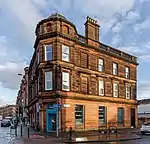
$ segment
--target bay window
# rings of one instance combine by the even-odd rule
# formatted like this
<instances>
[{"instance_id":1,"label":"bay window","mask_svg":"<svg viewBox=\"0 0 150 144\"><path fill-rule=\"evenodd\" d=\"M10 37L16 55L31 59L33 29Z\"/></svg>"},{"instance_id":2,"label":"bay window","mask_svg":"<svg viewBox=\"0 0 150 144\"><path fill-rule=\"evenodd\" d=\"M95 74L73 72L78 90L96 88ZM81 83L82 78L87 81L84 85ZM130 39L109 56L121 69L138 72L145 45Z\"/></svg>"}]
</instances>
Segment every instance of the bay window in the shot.
<instances>
[{"instance_id":1,"label":"bay window","mask_svg":"<svg viewBox=\"0 0 150 144\"><path fill-rule=\"evenodd\" d=\"M45 90L52 90L52 71L46 71L45 74Z\"/></svg>"},{"instance_id":2,"label":"bay window","mask_svg":"<svg viewBox=\"0 0 150 144\"><path fill-rule=\"evenodd\" d=\"M99 95L102 95L103 97L104 93L104 81L103 80L99 80Z\"/></svg>"},{"instance_id":3,"label":"bay window","mask_svg":"<svg viewBox=\"0 0 150 144\"><path fill-rule=\"evenodd\" d=\"M69 62L69 47L64 45L62 45L62 60L65 61Z\"/></svg>"},{"instance_id":4,"label":"bay window","mask_svg":"<svg viewBox=\"0 0 150 144\"><path fill-rule=\"evenodd\" d=\"M45 61L47 61L52 60L52 45L45 45Z\"/></svg>"},{"instance_id":5,"label":"bay window","mask_svg":"<svg viewBox=\"0 0 150 144\"><path fill-rule=\"evenodd\" d=\"M118 97L118 84L117 83L113 83L113 95L114 97Z\"/></svg>"},{"instance_id":6,"label":"bay window","mask_svg":"<svg viewBox=\"0 0 150 144\"><path fill-rule=\"evenodd\" d=\"M70 82L69 73L67 72L62 72L62 90L69 91L70 89Z\"/></svg>"}]
</instances>

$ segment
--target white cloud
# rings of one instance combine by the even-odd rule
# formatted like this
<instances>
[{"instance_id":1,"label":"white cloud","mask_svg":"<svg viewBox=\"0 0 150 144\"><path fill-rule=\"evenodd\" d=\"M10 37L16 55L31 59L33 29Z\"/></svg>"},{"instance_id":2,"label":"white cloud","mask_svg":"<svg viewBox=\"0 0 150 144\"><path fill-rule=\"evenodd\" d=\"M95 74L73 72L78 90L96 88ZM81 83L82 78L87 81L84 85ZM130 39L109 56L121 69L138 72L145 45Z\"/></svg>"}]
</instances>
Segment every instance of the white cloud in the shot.
<instances>
[{"instance_id":1,"label":"white cloud","mask_svg":"<svg viewBox=\"0 0 150 144\"><path fill-rule=\"evenodd\" d=\"M123 38L119 35L115 35L112 40L111 43L111 45L113 45L117 46L120 42L122 39Z\"/></svg>"},{"instance_id":2,"label":"white cloud","mask_svg":"<svg viewBox=\"0 0 150 144\"><path fill-rule=\"evenodd\" d=\"M150 29L150 15L146 20L141 22L141 23L136 24L134 28L135 32L139 32L144 29Z\"/></svg>"},{"instance_id":3,"label":"white cloud","mask_svg":"<svg viewBox=\"0 0 150 144\"><path fill-rule=\"evenodd\" d=\"M109 18L114 14L117 12L123 12L127 10L132 7L132 6L134 2L134 0L128 0L124 1L120 0L93 0L95 1L89 0L75 0L74 2L76 6L76 9L80 9L86 14L98 16L105 18Z\"/></svg>"},{"instance_id":4,"label":"white cloud","mask_svg":"<svg viewBox=\"0 0 150 144\"><path fill-rule=\"evenodd\" d=\"M6 88L13 89L17 89L19 85L20 80L20 76L19 78L18 73L23 73L23 70L26 65L25 63L18 63L20 64L10 62L6 62L6 63L3 64L5 65L0 65L0 78L1 86Z\"/></svg>"},{"instance_id":5,"label":"white cloud","mask_svg":"<svg viewBox=\"0 0 150 144\"><path fill-rule=\"evenodd\" d=\"M121 23L117 23L112 29L112 32L117 33L119 33L120 32L122 28L122 24Z\"/></svg>"},{"instance_id":6,"label":"white cloud","mask_svg":"<svg viewBox=\"0 0 150 144\"><path fill-rule=\"evenodd\" d=\"M134 11L129 11L129 12L126 17L125 19L131 22L135 21L133 22L135 22L140 19L140 14L138 12Z\"/></svg>"},{"instance_id":7,"label":"white cloud","mask_svg":"<svg viewBox=\"0 0 150 144\"><path fill-rule=\"evenodd\" d=\"M0 36L0 51L1 49L0 58L0 86L3 87L11 89L17 89L20 81L20 77L16 74L24 72L23 71L23 69L26 65L26 62L22 62L24 61L21 59L25 57L20 55L22 54L18 51L16 49L11 43L11 41L5 36Z\"/></svg>"},{"instance_id":8,"label":"white cloud","mask_svg":"<svg viewBox=\"0 0 150 144\"><path fill-rule=\"evenodd\" d=\"M0 36L0 51L1 49L0 56L2 57L7 56L6 47L6 37L4 36Z\"/></svg>"},{"instance_id":9,"label":"white cloud","mask_svg":"<svg viewBox=\"0 0 150 144\"><path fill-rule=\"evenodd\" d=\"M25 32L23 33L27 36L25 37L30 37L32 40L34 37L34 31L37 23L42 17L42 16L39 10L39 6L41 6L42 7L46 4L43 4L44 0L41 0L41 5L39 5L39 1L35 0L33 4L33 1L29 0L22 1L18 0L13 0L13 2L8 0L4 0L6 1L1 1L0 4L4 7L0 8L5 12L6 8L10 16L14 18L14 20L18 19L18 23L21 23L22 31L20 33ZM38 5L37 7L34 3L36 3ZM16 32L18 33L18 31Z\"/></svg>"},{"instance_id":10,"label":"white cloud","mask_svg":"<svg viewBox=\"0 0 150 144\"><path fill-rule=\"evenodd\" d=\"M144 98L148 98L149 95L150 97L150 82L148 81L141 81L138 86L138 99Z\"/></svg>"}]
</instances>

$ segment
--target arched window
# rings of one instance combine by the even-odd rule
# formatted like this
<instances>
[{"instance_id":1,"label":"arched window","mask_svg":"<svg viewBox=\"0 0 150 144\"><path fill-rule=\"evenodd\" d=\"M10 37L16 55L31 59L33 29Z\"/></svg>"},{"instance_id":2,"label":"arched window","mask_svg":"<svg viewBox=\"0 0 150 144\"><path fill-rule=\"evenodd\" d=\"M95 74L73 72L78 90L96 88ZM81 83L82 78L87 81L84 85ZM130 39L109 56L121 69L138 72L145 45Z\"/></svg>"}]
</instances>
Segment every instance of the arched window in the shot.
<instances>
[{"instance_id":1,"label":"arched window","mask_svg":"<svg viewBox=\"0 0 150 144\"><path fill-rule=\"evenodd\" d=\"M66 25L64 25L63 28L64 33L69 34L69 27Z\"/></svg>"},{"instance_id":2,"label":"arched window","mask_svg":"<svg viewBox=\"0 0 150 144\"><path fill-rule=\"evenodd\" d=\"M50 23L49 22L46 26L47 32L51 32L52 30L52 24Z\"/></svg>"}]
</instances>

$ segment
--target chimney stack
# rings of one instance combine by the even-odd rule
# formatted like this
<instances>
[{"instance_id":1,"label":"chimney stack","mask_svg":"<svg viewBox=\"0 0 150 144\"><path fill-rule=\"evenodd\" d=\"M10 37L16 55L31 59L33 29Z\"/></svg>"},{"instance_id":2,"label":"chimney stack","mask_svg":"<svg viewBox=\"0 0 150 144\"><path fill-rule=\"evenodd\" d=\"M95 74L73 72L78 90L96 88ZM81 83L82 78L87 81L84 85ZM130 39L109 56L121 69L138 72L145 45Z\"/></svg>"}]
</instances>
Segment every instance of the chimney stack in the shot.
<instances>
[{"instance_id":1,"label":"chimney stack","mask_svg":"<svg viewBox=\"0 0 150 144\"><path fill-rule=\"evenodd\" d=\"M85 25L85 34L86 38L99 42L99 27L100 27L97 23L97 21L93 19L88 16L87 15L87 19L84 25Z\"/></svg>"}]
</instances>

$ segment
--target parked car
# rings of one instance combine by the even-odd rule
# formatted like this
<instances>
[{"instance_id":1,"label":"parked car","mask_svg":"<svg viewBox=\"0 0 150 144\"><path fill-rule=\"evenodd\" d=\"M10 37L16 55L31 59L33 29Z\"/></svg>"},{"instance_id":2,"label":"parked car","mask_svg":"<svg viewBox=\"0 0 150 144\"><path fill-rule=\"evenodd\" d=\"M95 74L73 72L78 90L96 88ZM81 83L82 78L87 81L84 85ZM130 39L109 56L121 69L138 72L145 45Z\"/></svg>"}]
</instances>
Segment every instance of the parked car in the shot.
<instances>
[{"instance_id":1,"label":"parked car","mask_svg":"<svg viewBox=\"0 0 150 144\"><path fill-rule=\"evenodd\" d=\"M141 130L141 134L145 135L143 134L147 133L150 133L150 122L146 122L143 124L142 125L140 129Z\"/></svg>"},{"instance_id":2,"label":"parked car","mask_svg":"<svg viewBox=\"0 0 150 144\"><path fill-rule=\"evenodd\" d=\"M11 121L8 119L4 119L1 123L1 127L7 127L11 126Z\"/></svg>"}]
</instances>

